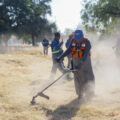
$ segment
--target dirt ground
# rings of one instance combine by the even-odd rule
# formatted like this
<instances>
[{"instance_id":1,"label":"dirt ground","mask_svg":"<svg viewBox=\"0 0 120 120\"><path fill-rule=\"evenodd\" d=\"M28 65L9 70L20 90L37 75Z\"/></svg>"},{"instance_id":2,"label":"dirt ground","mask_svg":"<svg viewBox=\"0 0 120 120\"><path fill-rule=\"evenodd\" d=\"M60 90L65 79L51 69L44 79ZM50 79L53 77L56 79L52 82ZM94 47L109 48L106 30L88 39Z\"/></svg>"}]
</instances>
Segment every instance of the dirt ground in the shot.
<instances>
[{"instance_id":1,"label":"dirt ground","mask_svg":"<svg viewBox=\"0 0 120 120\"><path fill-rule=\"evenodd\" d=\"M34 95L48 84L53 81L49 79L51 69L52 65L51 56L45 56L42 54L40 49L36 48L37 49L32 49L23 51L11 52L4 54L0 54L0 120L120 120L120 93L119 68L116 60L114 55L112 59L108 60L108 56L111 56L111 53L104 53L105 58L101 57L101 53L94 54L92 58L93 60L93 66L96 79L96 96L92 100L85 103L77 104L77 97L75 93L74 85L74 81L61 80L44 92L50 97L50 101L40 97L36 99L37 104L33 106L29 104L33 96ZM58 72L56 78L62 73Z\"/></svg>"}]
</instances>

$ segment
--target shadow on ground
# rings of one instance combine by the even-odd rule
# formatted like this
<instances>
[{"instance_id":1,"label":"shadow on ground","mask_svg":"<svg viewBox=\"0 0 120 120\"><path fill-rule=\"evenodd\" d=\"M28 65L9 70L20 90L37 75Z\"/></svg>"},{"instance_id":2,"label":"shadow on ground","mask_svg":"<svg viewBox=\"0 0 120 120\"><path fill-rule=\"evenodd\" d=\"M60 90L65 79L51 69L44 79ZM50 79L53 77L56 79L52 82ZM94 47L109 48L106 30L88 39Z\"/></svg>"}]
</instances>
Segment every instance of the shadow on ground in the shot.
<instances>
[{"instance_id":1,"label":"shadow on ground","mask_svg":"<svg viewBox=\"0 0 120 120\"><path fill-rule=\"evenodd\" d=\"M51 119L48 120L69 120L76 115L77 111L81 108L79 107L85 102L80 101L82 102L78 102L78 99L75 99L66 105L59 106L58 108L53 111L46 108L44 108L42 109L46 112L46 116Z\"/></svg>"}]
</instances>

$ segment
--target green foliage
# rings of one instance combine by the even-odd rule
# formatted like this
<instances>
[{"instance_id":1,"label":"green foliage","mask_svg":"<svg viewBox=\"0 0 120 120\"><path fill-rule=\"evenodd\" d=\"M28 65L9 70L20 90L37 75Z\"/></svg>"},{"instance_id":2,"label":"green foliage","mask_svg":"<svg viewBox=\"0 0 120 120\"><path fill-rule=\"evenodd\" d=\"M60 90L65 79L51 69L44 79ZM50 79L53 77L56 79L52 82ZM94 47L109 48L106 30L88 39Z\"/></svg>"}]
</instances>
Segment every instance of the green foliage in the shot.
<instances>
[{"instance_id":1,"label":"green foliage","mask_svg":"<svg viewBox=\"0 0 120 120\"><path fill-rule=\"evenodd\" d=\"M8 32L10 29L12 22L12 21L9 17L8 12L5 6L6 5L1 4L0 9L0 34L3 33Z\"/></svg>"},{"instance_id":2,"label":"green foliage","mask_svg":"<svg viewBox=\"0 0 120 120\"><path fill-rule=\"evenodd\" d=\"M81 14L82 21L83 19L83 24L84 24L87 30L94 30L92 31L96 30L105 31L109 28L107 27L110 26L114 25L120 16L120 0L96 0L98 1L94 0L92 1L88 0L84 0L84 8L81 12L82 16Z\"/></svg>"},{"instance_id":3,"label":"green foliage","mask_svg":"<svg viewBox=\"0 0 120 120\"><path fill-rule=\"evenodd\" d=\"M47 15L51 15L51 11L50 4L51 0L16 0L4 0L3 4L0 5L0 33L7 32L11 32L22 37L22 35L25 36L25 34L32 37L32 42L34 46L35 44L35 38L36 38L41 34L43 30L49 32L47 31L52 32L52 29L56 29L56 28L55 24L50 24L46 17Z\"/></svg>"}]
</instances>

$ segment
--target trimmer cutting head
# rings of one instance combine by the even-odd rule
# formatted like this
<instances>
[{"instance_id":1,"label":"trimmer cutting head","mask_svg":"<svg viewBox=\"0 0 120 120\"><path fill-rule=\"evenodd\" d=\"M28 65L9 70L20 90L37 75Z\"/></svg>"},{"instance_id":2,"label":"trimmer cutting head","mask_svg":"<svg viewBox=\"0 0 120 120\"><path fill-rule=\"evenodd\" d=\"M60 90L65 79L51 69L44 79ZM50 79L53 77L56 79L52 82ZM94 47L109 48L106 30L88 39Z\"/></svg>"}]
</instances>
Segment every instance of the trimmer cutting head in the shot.
<instances>
[{"instance_id":1,"label":"trimmer cutting head","mask_svg":"<svg viewBox=\"0 0 120 120\"><path fill-rule=\"evenodd\" d=\"M36 102L35 101L35 98L39 96L43 97L48 100L49 100L49 96L46 95L42 93L40 93L35 96L33 96L32 101L30 102L33 106Z\"/></svg>"},{"instance_id":2,"label":"trimmer cutting head","mask_svg":"<svg viewBox=\"0 0 120 120\"><path fill-rule=\"evenodd\" d=\"M33 96L31 103L30 101L31 105L35 105L36 101L35 103L35 98Z\"/></svg>"},{"instance_id":3,"label":"trimmer cutting head","mask_svg":"<svg viewBox=\"0 0 120 120\"><path fill-rule=\"evenodd\" d=\"M39 96L46 98L48 100L49 100L49 96L45 95L43 92L48 89L48 88L54 84L59 80L65 75L68 75L66 74L70 71L63 73L63 74L51 83L47 86L40 92L37 93L37 95L33 96L31 103L33 106L35 103L35 98Z\"/></svg>"}]
</instances>

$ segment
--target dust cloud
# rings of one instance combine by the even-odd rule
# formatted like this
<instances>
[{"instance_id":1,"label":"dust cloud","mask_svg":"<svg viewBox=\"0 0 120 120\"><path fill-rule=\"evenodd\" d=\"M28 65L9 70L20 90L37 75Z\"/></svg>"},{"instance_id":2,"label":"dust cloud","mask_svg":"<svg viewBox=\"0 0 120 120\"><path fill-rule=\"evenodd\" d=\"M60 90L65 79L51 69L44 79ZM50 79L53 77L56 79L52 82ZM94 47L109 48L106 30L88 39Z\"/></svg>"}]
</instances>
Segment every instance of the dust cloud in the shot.
<instances>
[{"instance_id":1,"label":"dust cloud","mask_svg":"<svg viewBox=\"0 0 120 120\"><path fill-rule=\"evenodd\" d=\"M52 64L50 51L48 56L44 56L42 53L42 48L36 48L27 50L18 51L10 53L0 55L0 68L1 66L0 76L0 120L47 120L120 120L120 82L119 78L120 66L119 59L116 55L114 51L113 46L117 43L112 39L110 40L109 38L104 40L95 40L95 38L90 38L92 45L92 63L95 76L96 85L95 90L96 95L92 100L85 103L77 104L76 95L74 85L74 81L68 81L63 79L59 81L47 90L46 89L45 94L49 96L51 100L47 101L46 99L39 97L36 100L36 105L31 107L30 102L34 94L35 94L41 90L47 85L53 81L53 79L49 79L51 71ZM62 74L58 71L55 78L59 77Z\"/></svg>"}]
</instances>

